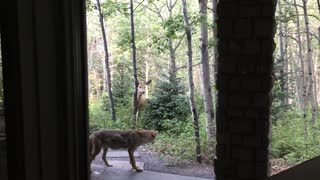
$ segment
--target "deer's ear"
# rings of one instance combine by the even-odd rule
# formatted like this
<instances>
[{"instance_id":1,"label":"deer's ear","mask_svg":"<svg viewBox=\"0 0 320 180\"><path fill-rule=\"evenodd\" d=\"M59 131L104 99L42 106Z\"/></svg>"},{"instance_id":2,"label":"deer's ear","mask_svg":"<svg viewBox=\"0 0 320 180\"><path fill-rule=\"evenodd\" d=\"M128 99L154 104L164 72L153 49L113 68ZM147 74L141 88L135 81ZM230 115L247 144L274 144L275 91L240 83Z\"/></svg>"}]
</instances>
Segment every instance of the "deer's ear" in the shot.
<instances>
[{"instance_id":1,"label":"deer's ear","mask_svg":"<svg viewBox=\"0 0 320 180\"><path fill-rule=\"evenodd\" d=\"M149 81L145 82L146 85L150 84L152 81L153 80L147 80Z\"/></svg>"}]
</instances>

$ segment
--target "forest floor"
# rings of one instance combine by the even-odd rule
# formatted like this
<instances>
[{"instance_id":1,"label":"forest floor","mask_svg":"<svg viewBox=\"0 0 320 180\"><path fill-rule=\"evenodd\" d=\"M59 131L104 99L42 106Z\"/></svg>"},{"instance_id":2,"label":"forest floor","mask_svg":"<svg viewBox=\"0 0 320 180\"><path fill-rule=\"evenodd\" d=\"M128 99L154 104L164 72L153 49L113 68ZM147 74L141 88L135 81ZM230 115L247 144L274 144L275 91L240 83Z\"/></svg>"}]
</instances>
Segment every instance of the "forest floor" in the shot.
<instances>
[{"instance_id":1,"label":"forest floor","mask_svg":"<svg viewBox=\"0 0 320 180\"><path fill-rule=\"evenodd\" d=\"M294 164L291 164L287 162L283 159L279 158L273 158L269 161L271 161L271 175L273 175L277 174L294 166Z\"/></svg>"},{"instance_id":2,"label":"forest floor","mask_svg":"<svg viewBox=\"0 0 320 180\"><path fill-rule=\"evenodd\" d=\"M138 166L140 165L144 170L149 171L164 173L179 175L184 176L189 176L210 179L215 179L214 171L214 167L205 163L201 164L190 160L179 161L175 161L173 158L162 156L159 153L151 151L145 147L141 147L136 150L135 155ZM282 159L278 159L272 158L271 161L271 175L279 173L294 166L294 165L289 163ZM129 163L124 161L129 161L128 155L126 151L114 151L108 154L108 159L113 163L117 163L116 166L124 166L119 162L123 162L129 166ZM103 165L103 162L101 158L101 152L94 161L95 164Z\"/></svg>"},{"instance_id":3,"label":"forest floor","mask_svg":"<svg viewBox=\"0 0 320 180\"><path fill-rule=\"evenodd\" d=\"M144 167L145 170L158 172L175 174L179 175L199 177L213 179L214 175L214 169L212 165L201 164L191 161L186 160L181 162L175 162L171 159L167 157L161 157L158 153L150 151L142 147L138 149L140 156L141 161L145 162ZM279 158L271 158L271 176L277 174L290 168L294 166L294 165L287 162L283 159Z\"/></svg>"},{"instance_id":4,"label":"forest floor","mask_svg":"<svg viewBox=\"0 0 320 180\"><path fill-rule=\"evenodd\" d=\"M161 157L158 153L150 151L143 147L138 149L140 156L140 160L144 162L145 162L144 167L145 170L157 172L167 173L180 175L187 176L199 177L203 178L214 179L214 170L212 165L200 164L192 161L188 161L188 160L176 162L172 159L168 157Z\"/></svg>"}]
</instances>

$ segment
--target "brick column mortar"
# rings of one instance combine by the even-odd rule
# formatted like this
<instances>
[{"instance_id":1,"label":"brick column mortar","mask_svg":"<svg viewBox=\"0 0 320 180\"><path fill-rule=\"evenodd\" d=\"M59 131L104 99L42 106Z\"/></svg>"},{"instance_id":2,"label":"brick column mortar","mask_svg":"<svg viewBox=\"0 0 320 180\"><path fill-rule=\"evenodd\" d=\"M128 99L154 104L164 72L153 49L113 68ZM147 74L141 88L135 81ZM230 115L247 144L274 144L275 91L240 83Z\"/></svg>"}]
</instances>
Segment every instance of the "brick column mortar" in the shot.
<instances>
[{"instance_id":1,"label":"brick column mortar","mask_svg":"<svg viewBox=\"0 0 320 180\"><path fill-rule=\"evenodd\" d=\"M218 27L218 69L217 82L218 98L216 110L217 130L217 140L215 164L215 172L217 180L261 180L266 178L270 174L269 169L269 164L270 130L271 124L270 119L271 91L273 83L273 54L275 45L273 40L276 28L274 19L276 0L220 0L217 7L218 15L217 25Z\"/></svg>"}]
</instances>

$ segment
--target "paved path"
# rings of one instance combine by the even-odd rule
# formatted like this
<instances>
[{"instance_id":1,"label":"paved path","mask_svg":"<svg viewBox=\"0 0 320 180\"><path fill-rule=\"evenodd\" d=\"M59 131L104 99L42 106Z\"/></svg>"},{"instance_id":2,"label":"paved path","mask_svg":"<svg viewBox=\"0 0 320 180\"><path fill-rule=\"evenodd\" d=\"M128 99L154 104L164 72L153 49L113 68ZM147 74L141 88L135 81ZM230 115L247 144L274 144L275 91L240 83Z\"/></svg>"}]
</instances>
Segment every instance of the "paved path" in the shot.
<instances>
[{"instance_id":1,"label":"paved path","mask_svg":"<svg viewBox=\"0 0 320 180\"><path fill-rule=\"evenodd\" d=\"M93 161L91 167L92 171L91 180L209 180L202 178L176 175L163 173L147 171L139 172L139 173L132 169L130 164L128 160L124 160L124 158L128 158L128 154L127 151L116 151L112 150L108 152L107 157L109 157L108 162L114 166L112 167L106 167L103 163L101 159L101 154L96 157L96 160ZM137 167L138 165L142 170L145 162L137 162ZM141 156L137 153L135 153L135 157Z\"/></svg>"}]
</instances>

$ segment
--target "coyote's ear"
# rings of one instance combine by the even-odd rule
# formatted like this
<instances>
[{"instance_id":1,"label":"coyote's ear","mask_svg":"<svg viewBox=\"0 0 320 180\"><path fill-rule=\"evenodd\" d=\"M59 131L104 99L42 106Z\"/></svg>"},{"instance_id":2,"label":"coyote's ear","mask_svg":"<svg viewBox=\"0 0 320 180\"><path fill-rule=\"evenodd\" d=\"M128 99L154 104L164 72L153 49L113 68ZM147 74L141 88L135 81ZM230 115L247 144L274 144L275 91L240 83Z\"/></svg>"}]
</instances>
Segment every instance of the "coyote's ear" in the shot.
<instances>
[{"instance_id":1,"label":"coyote's ear","mask_svg":"<svg viewBox=\"0 0 320 180\"><path fill-rule=\"evenodd\" d=\"M153 80L147 80L149 81L145 82L146 85L150 84L152 81Z\"/></svg>"}]
</instances>

